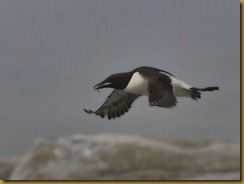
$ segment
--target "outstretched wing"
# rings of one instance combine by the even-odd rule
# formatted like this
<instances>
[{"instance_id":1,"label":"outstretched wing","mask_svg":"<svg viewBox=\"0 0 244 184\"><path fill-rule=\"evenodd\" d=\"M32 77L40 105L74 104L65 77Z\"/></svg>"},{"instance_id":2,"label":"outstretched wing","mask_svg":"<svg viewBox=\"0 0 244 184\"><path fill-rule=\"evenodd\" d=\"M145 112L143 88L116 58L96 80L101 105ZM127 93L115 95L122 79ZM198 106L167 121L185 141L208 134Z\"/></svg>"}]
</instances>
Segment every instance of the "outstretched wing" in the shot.
<instances>
[{"instance_id":1,"label":"outstretched wing","mask_svg":"<svg viewBox=\"0 0 244 184\"><path fill-rule=\"evenodd\" d=\"M109 119L113 118L114 119L123 115L130 109L132 104L137 98L141 96L141 95L127 93L121 90L114 90L107 98L107 99L99 109L95 111L89 110L84 109L84 111L90 114L94 113L94 114L98 115L102 118L104 118L106 115Z\"/></svg>"},{"instance_id":2,"label":"outstretched wing","mask_svg":"<svg viewBox=\"0 0 244 184\"><path fill-rule=\"evenodd\" d=\"M171 84L171 80L168 76L163 74L159 74L154 76L149 79L148 83L149 101L149 105L152 106L156 106L170 108L175 107L177 102L176 98L173 93L173 87Z\"/></svg>"}]
</instances>

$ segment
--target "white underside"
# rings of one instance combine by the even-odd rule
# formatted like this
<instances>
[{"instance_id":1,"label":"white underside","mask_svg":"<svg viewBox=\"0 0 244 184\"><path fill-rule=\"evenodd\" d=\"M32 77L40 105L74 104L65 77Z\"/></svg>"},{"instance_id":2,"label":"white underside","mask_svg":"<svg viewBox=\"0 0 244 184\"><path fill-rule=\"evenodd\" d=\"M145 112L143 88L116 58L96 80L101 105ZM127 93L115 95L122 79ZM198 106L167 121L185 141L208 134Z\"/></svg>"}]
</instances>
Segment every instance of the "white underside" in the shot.
<instances>
[{"instance_id":1,"label":"white underside","mask_svg":"<svg viewBox=\"0 0 244 184\"><path fill-rule=\"evenodd\" d=\"M129 83L125 89L124 90L125 92L130 93L142 95L148 95L148 79L142 75L137 72L135 73L134 73ZM183 97L184 96L190 96L190 91L188 90L192 87L182 81L172 76L168 76L170 77L172 82L171 83L173 87L173 92L175 96Z\"/></svg>"},{"instance_id":2,"label":"white underside","mask_svg":"<svg viewBox=\"0 0 244 184\"><path fill-rule=\"evenodd\" d=\"M126 92L136 94L144 95L148 95L148 88L147 90L148 83L148 79L137 72L135 73L134 73L129 83L125 89L123 90Z\"/></svg>"},{"instance_id":3,"label":"white underside","mask_svg":"<svg viewBox=\"0 0 244 184\"><path fill-rule=\"evenodd\" d=\"M177 96L181 97L186 96L186 97L191 96L190 93L190 88L192 87L182 81L172 76L170 76L172 82L171 83L173 87L173 91L175 96Z\"/></svg>"}]
</instances>

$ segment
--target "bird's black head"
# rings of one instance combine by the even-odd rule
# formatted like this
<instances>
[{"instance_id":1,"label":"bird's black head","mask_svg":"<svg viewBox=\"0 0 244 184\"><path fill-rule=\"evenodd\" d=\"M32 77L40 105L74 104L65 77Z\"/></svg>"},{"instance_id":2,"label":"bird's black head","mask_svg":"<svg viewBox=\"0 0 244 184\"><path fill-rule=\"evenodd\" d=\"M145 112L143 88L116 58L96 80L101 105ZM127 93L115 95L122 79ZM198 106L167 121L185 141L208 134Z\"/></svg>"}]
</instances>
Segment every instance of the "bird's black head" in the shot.
<instances>
[{"instance_id":1,"label":"bird's black head","mask_svg":"<svg viewBox=\"0 0 244 184\"><path fill-rule=\"evenodd\" d=\"M94 90L96 90L104 88L110 88L119 89L123 90L125 87L126 89L126 87L129 82L131 78L132 74L131 72L125 72L127 73L122 73L114 74L110 76L100 83L98 83L98 84L94 86Z\"/></svg>"}]
</instances>

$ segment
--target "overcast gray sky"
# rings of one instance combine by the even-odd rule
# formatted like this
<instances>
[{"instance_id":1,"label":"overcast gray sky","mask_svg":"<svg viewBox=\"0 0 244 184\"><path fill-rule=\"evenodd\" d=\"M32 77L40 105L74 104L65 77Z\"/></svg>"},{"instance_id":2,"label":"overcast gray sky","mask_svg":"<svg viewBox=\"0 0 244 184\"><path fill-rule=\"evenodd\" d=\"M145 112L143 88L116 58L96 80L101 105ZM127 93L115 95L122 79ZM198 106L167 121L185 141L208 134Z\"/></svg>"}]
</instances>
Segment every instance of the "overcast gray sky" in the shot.
<instances>
[{"instance_id":1,"label":"overcast gray sky","mask_svg":"<svg viewBox=\"0 0 244 184\"><path fill-rule=\"evenodd\" d=\"M0 0L0 87L0 155L9 155L22 154L33 145L37 138L53 138L80 133L122 133L143 135L170 140L183 140L202 141L207 140L230 141L239 141L240 133L240 15L240 0L100 0ZM139 98L133 105L131 110L124 116L118 119L110 121L96 116L86 114L82 108L88 108L95 110L101 105L112 90L93 91L93 86L113 73L126 72L143 65L157 67L170 72L180 79L195 87L220 86L220 91L202 93L202 99L198 101L186 98L178 99L178 106L173 109L166 109L148 106L148 97Z\"/></svg>"}]
</instances>

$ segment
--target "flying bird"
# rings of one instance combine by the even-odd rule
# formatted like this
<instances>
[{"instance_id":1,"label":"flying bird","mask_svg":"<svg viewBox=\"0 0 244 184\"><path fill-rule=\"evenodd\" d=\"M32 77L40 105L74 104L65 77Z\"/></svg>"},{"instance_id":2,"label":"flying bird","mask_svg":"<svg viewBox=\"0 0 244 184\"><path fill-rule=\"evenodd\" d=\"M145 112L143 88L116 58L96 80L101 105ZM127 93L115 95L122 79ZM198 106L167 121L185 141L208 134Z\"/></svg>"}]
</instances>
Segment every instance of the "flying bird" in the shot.
<instances>
[{"instance_id":1,"label":"flying bird","mask_svg":"<svg viewBox=\"0 0 244 184\"><path fill-rule=\"evenodd\" d=\"M120 73L114 74L110 76L101 82L94 86L94 90L98 90L104 88L112 88L114 89L110 95L108 96L106 100L99 109L95 111L84 109L85 112L89 114L94 114L99 116L102 118L106 117L115 119L125 114L130 109L133 102L138 98L143 95L148 96L149 106L155 106L167 108L172 108L176 106L177 102L176 97L189 97L196 100L201 98L201 92L206 91L210 91L219 90L219 87L211 87L201 88L193 87L178 79L175 76L168 72L157 68L143 66L135 69L129 72Z\"/></svg>"}]
</instances>

